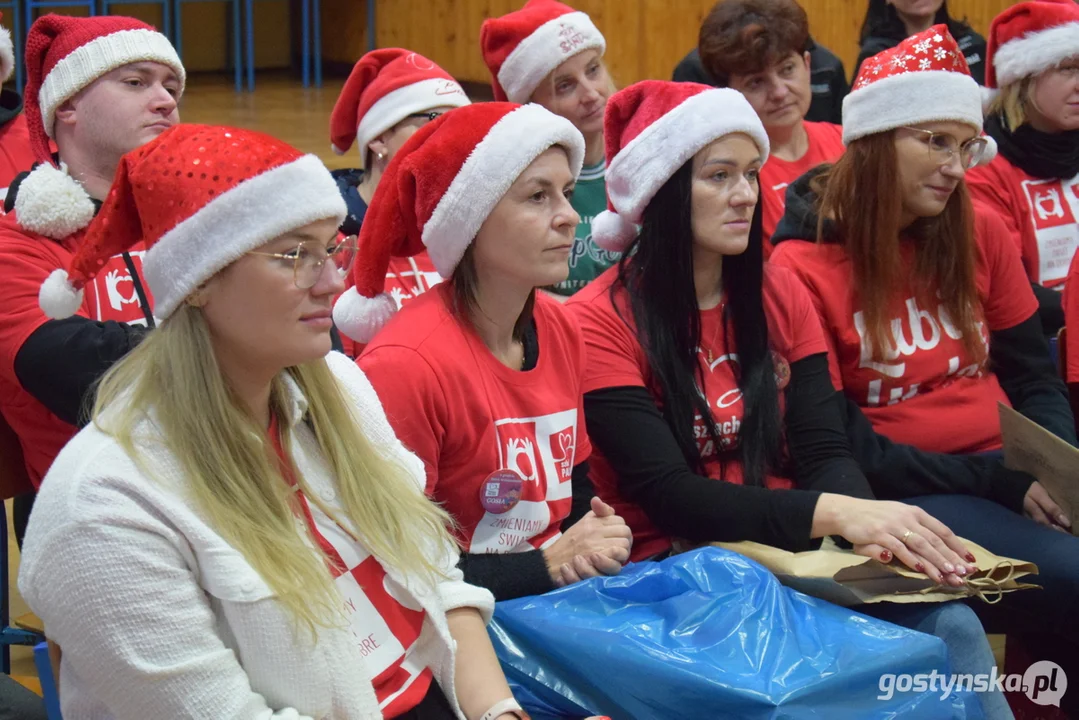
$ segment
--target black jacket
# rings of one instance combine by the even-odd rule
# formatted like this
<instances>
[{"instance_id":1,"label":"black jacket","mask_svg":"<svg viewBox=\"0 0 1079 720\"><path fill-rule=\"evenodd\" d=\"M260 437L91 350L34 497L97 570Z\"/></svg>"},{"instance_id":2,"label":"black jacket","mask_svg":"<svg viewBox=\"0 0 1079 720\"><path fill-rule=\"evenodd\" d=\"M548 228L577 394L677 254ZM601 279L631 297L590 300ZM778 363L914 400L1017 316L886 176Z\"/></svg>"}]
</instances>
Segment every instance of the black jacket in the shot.
<instances>
[{"instance_id":1,"label":"black jacket","mask_svg":"<svg viewBox=\"0 0 1079 720\"><path fill-rule=\"evenodd\" d=\"M1034 478L1024 473L1005 469L1000 460L988 457L951 455L921 451L914 447L898 444L876 433L858 406L842 393L835 393L846 417L846 429L855 457L865 473L877 497L898 499L924 494L947 493L969 494L992 499L1018 512L1022 511L1022 501ZM1015 327L990 333L990 360L1001 384L1015 409L1073 445L1076 441L1074 425L1065 390L1054 369L1036 313ZM817 198L810 188L810 181L822 168L807 172L787 188L785 213L773 236L773 243L806 241L817 236ZM823 242L837 242L833 227L826 221L823 228Z\"/></svg>"},{"instance_id":2,"label":"black jacket","mask_svg":"<svg viewBox=\"0 0 1079 720\"><path fill-rule=\"evenodd\" d=\"M818 45L810 38L808 51L810 55L812 101L805 117L809 121L829 122L837 124L842 124L842 103L849 90L844 67L841 60L825 47ZM680 82L695 82L719 87L719 83L713 78L702 65L698 50L695 48L680 61L674 70L672 80Z\"/></svg>"},{"instance_id":3,"label":"black jacket","mask_svg":"<svg viewBox=\"0 0 1079 720\"><path fill-rule=\"evenodd\" d=\"M972 75L979 85L983 85L985 76L985 62L987 47L986 40L967 24L952 20L949 24L950 32L955 38L960 50L964 54ZM862 40L859 54L855 68L854 77L857 77L858 70L864 60L883 51L894 47L906 38L902 29L892 28L888 30L878 30L878 34L869 35Z\"/></svg>"}]
</instances>

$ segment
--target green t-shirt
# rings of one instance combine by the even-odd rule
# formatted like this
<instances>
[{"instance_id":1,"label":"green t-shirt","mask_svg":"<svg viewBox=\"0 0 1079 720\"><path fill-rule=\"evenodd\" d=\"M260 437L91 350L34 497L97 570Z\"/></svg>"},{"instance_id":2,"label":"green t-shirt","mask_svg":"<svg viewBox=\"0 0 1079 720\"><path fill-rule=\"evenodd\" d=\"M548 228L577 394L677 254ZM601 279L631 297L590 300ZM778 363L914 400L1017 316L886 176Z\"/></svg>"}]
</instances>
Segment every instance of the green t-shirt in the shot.
<instances>
[{"instance_id":1,"label":"green t-shirt","mask_svg":"<svg viewBox=\"0 0 1079 720\"><path fill-rule=\"evenodd\" d=\"M568 279L549 289L558 295L571 296L619 260L621 253L613 253L602 249L592 241L591 224L594 217L607 208L607 201L605 189L605 161L600 161L597 165L583 167L572 198L572 205L580 216L580 222L576 230L575 241L569 259L569 274Z\"/></svg>"}]
</instances>

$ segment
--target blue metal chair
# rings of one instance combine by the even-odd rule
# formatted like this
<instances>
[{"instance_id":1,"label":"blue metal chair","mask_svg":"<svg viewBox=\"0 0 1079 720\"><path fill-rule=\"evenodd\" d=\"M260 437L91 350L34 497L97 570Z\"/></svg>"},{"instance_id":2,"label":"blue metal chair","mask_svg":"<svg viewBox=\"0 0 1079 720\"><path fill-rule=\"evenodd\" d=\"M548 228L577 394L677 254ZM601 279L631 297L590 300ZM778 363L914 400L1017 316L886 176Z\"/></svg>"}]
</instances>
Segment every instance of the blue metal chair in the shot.
<instances>
[{"instance_id":1,"label":"blue metal chair","mask_svg":"<svg viewBox=\"0 0 1079 720\"><path fill-rule=\"evenodd\" d=\"M238 93L243 91L242 56L241 46L242 42L241 17L241 0L173 0L174 20L174 38L173 43L181 59L183 55L182 42L182 8L185 3L202 2L227 2L231 4L232 18L233 63L235 90ZM249 36L248 41L249 47L252 42Z\"/></svg>"},{"instance_id":2,"label":"blue metal chair","mask_svg":"<svg viewBox=\"0 0 1079 720\"><path fill-rule=\"evenodd\" d=\"M27 36L30 28L35 18L35 10L44 10L48 11L58 8L74 8L83 7L87 9L89 15L94 17L97 13L96 0L25 0L24 11L25 9L25 16L24 20L25 26L23 37Z\"/></svg>"},{"instance_id":3,"label":"blue metal chair","mask_svg":"<svg viewBox=\"0 0 1079 720\"><path fill-rule=\"evenodd\" d=\"M32 646L42 641L43 637L37 633L10 625L9 572L9 544L7 526L6 506L0 501L0 582L2 586L0 590L0 669L5 674L10 674L11 667L10 646L15 645Z\"/></svg>"},{"instance_id":4,"label":"blue metal chair","mask_svg":"<svg viewBox=\"0 0 1079 720\"><path fill-rule=\"evenodd\" d=\"M303 84L305 88L311 86L313 73L315 87L322 87L323 81L321 31L321 0L301 0L301 60ZM247 89L254 90L254 33L253 28L254 0L245 0L246 83ZM368 5L368 23L373 29L374 9L374 0L369 0Z\"/></svg>"},{"instance_id":5,"label":"blue metal chair","mask_svg":"<svg viewBox=\"0 0 1079 720\"><path fill-rule=\"evenodd\" d=\"M172 18L170 4L170 0L101 0L101 15L107 15L112 14L110 11L112 6L116 6L142 4L155 4L161 6L162 18L161 32L173 42L173 37L171 28L172 22Z\"/></svg>"},{"instance_id":6,"label":"blue metal chair","mask_svg":"<svg viewBox=\"0 0 1079 720\"><path fill-rule=\"evenodd\" d=\"M24 82L23 64L24 62L22 48L23 35L21 31L22 26L20 22L21 16L21 0L1 0L0 5L0 10L9 16L9 20L5 25L11 29L15 61L15 79L17 91L21 94Z\"/></svg>"},{"instance_id":7,"label":"blue metal chair","mask_svg":"<svg viewBox=\"0 0 1079 720\"><path fill-rule=\"evenodd\" d=\"M62 720L57 685L49 650L48 642L41 642L34 647L34 658L42 690L43 698L46 711L47 720Z\"/></svg>"}]
</instances>

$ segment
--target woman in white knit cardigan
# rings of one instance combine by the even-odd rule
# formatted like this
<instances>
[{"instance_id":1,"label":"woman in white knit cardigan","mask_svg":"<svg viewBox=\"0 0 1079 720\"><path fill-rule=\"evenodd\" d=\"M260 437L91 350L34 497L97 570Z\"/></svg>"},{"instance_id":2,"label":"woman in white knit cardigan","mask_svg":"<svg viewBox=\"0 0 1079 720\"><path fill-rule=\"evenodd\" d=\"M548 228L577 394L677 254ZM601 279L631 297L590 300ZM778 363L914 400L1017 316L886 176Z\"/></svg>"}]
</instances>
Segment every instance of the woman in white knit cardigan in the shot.
<instances>
[{"instance_id":1,"label":"woman in white knit cardigan","mask_svg":"<svg viewBox=\"0 0 1079 720\"><path fill-rule=\"evenodd\" d=\"M511 695L484 628L494 605L490 593L463 582L444 512L425 498L423 465L398 442L366 377L350 360L330 352L330 309L355 250L354 239L339 241L336 230L346 211L330 175L318 160L264 135L236 129L179 125L123 159L108 199L64 272L55 273L41 289L41 307L52 318L74 313L103 258L145 247L144 268L159 323L137 349L110 370L100 385L92 422L61 453L44 481L26 538L19 582L21 591L63 653L59 681L65 719L180 720L444 718L502 720L525 717Z\"/></svg>"}]
</instances>

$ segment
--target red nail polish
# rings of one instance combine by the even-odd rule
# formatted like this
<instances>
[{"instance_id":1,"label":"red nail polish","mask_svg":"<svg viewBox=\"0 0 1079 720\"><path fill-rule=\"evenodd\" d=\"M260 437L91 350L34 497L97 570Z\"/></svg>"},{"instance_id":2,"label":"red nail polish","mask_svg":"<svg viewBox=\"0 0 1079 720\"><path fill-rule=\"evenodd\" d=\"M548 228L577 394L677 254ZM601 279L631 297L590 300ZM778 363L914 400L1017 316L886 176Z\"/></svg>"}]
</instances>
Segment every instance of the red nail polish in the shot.
<instances>
[{"instance_id":1,"label":"red nail polish","mask_svg":"<svg viewBox=\"0 0 1079 720\"><path fill-rule=\"evenodd\" d=\"M883 562L890 562L892 558L892 554L889 550L885 550L881 552L880 557Z\"/></svg>"},{"instance_id":2,"label":"red nail polish","mask_svg":"<svg viewBox=\"0 0 1079 720\"><path fill-rule=\"evenodd\" d=\"M924 573L925 572L925 568L923 564L919 562L920 563L916 563L915 567L915 571Z\"/></svg>"},{"instance_id":3,"label":"red nail polish","mask_svg":"<svg viewBox=\"0 0 1079 720\"><path fill-rule=\"evenodd\" d=\"M968 552L966 556L966 560L971 563L972 563L976 562L976 558L973 554Z\"/></svg>"}]
</instances>

